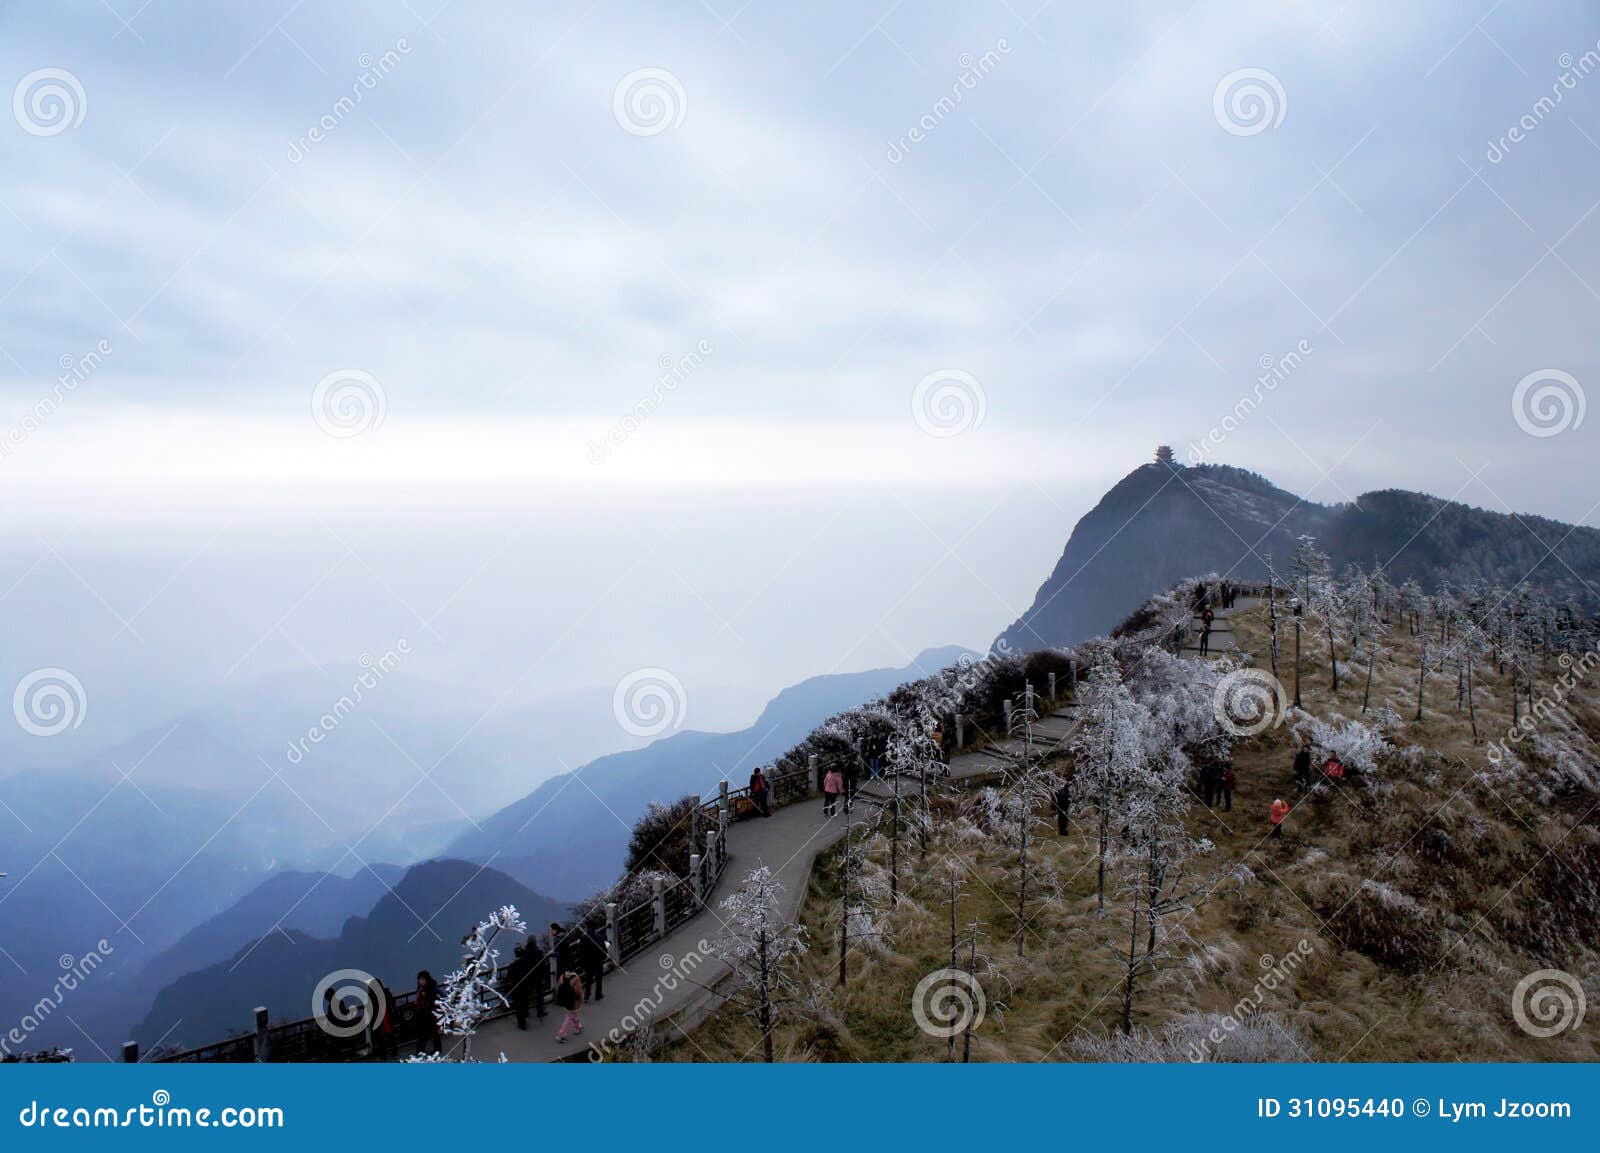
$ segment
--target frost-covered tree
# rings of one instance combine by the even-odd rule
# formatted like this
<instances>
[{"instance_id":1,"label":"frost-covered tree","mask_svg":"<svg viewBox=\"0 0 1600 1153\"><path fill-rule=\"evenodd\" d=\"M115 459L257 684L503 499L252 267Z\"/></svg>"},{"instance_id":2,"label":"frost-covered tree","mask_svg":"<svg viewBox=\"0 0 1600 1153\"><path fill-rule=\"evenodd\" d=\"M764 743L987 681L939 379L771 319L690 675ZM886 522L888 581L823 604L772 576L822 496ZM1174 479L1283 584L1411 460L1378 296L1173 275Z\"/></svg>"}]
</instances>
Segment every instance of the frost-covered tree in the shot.
<instances>
[{"instance_id":1,"label":"frost-covered tree","mask_svg":"<svg viewBox=\"0 0 1600 1153\"><path fill-rule=\"evenodd\" d=\"M1118 810L1127 781L1145 766L1148 711L1134 699L1108 646L1099 648L1095 655L1084 691L1080 725L1071 745L1078 763L1078 775L1090 803L1095 807L1098 820L1097 876L1097 909L1103 915L1105 906L1107 870L1113 814Z\"/></svg>"},{"instance_id":2,"label":"frost-covered tree","mask_svg":"<svg viewBox=\"0 0 1600 1153\"><path fill-rule=\"evenodd\" d=\"M762 865L749 873L737 890L720 903L728 927L712 944L712 952L732 968L735 985L728 997L753 1017L761 1031L764 1061L771 1063L774 1059L772 1035L778 1013L797 986L785 969L786 962L806 952L805 928L790 920L782 907L783 888L768 867Z\"/></svg>"},{"instance_id":3,"label":"frost-covered tree","mask_svg":"<svg viewBox=\"0 0 1600 1153\"><path fill-rule=\"evenodd\" d=\"M461 1038L460 1061L471 1061L471 1044L479 1026L493 1013L509 1006L509 1002L496 986L499 952L494 943L503 932L518 936L527 934L527 926L514 906L507 905L493 912L466 936L462 967L446 976L442 982L435 1015L442 1033Z\"/></svg>"}]
</instances>

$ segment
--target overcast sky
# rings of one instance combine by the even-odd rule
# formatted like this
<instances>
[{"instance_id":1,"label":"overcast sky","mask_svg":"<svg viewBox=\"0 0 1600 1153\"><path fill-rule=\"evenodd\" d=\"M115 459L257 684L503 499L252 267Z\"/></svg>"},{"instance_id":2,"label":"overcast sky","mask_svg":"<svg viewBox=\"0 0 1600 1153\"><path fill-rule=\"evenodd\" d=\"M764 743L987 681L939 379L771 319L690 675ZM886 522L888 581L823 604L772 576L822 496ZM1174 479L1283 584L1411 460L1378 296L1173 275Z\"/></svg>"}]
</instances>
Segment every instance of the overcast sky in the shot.
<instances>
[{"instance_id":1,"label":"overcast sky","mask_svg":"<svg viewBox=\"0 0 1600 1153\"><path fill-rule=\"evenodd\" d=\"M1219 430L1207 458L1245 465L1324 502L1391 485L1595 523L1594 430L1575 407L1595 375L1600 263L1600 13L1582 4L1292 2L1092 5L1024 0L783 5L736 0L540 5L444 0L350 3L279 0L0 0L0 230L0 385L8 606L51 626L18 667L76 661L125 680L156 667L196 686L246 672L341 658L423 620L480 571L504 578L437 670L483 669L520 595L568 621L640 558L640 540L704 538L667 572L646 563L636 574L672 627L613 619L614 652L561 651L540 678L605 680L646 661L694 665L693 680L778 687L789 676L891 661L928 643L986 641L1024 607L1079 514L1161 440L1185 447ZM1243 420L1225 422L1263 369L1292 360ZM321 581L329 544L366 583L339 590ZM906 600L918 608L890 645L867 625ZM750 605L784 624L754 639L726 626ZM409 544L382 565L356 537L365 528ZM395 615L347 634L380 601ZM692 556L713 572L683 580Z\"/></svg>"}]
</instances>

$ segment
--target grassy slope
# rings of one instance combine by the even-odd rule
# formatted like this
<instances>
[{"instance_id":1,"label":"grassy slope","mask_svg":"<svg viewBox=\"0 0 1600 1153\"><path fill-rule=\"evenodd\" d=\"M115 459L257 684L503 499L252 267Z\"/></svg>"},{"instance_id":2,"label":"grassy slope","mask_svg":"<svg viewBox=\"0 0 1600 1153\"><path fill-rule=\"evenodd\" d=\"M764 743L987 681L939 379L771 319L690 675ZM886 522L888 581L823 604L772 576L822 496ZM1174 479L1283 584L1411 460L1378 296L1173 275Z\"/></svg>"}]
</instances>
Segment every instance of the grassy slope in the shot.
<instances>
[{"instance_id":1,"label":"grassy slope","mask_svg":"<svg viewBox=\"0 0 1600 1153\"><path fill-rule=\"evenodd\" d=\"M1289 726L1239 744L1234 753L1239 784L1232 813L1208 813L1195 798L1190 829L1216 843L1207 874L1245 865L1249 879L1220 886L1188 923L1200 961L1167 971L1141 990L1135 1021L1151 1028L1188 1013L1227 1013L1258 982L1263 957L1284 958L1308 940L1312 954L1261 1008L1297 1026L1311 1060L1600 1060L1600 1011L1561 1037L1541 1041L1521 1033L1510 1014L1511 989L1524 974L1543 967L1563 968L1600 991L1600 920L1593 897L1600 874L1600 819L1592 786L1600 722L1600 672L1590 675L1562 721L1545 722L1588 766L1589 784L1562 789L1546 764L1495 770L1472 740L1466 713L1456 713L1455 672L1429 679L1427 717L1414 724L1418 642L1396 621L1392 662L1374 681L1373 708L1387 699L1407 722L1393 739L1427 751L1411 763L1395 757L1371 780L1316 790L1297 804L1281 841L1266 841L1268 807L1276 795L1294 799ZM1093 830L1082 822L1063 840L1042 820L1037 844L1059 872L1060 894L1031 918L1026 960L1015 950L1015 853L972 849L936 832L926 864L910 850L910 899L887 919L891 946L877 954L852 953L849 985L837 988L836 857L825 858L813 877L803 917L813 944L797 975L826 989L819 1003L790 1012L776 1034L779 1060L944 1060L946 1043L922 1035L908 1011L918 979L948 963L949 917L936 865L954 853L973 868L958 916L983 921L998 977L984 978L985 989L1009 1009L990 1016L973 1040L974 1061L1073 1060L1067 1039L1077 1030L1115 1027L1119 971L1105 941L1125 938L1126 920L1096 917ZM751 1021L726 1008L693 1033L665 1046L663 1060L757 1060L759 1036ZM1324 650L1308 635L1303 671L1304 707L1318 717L1359 717L1365 669L1349 668L1335 698ZM1483 668L1477 694L1479 728L1485 738L1502 736L1510 723L1509 679ZM1241 612L1236 625L1241 650L1267 665L1266 609ZM1293 633L1285 632L1280 665L1292 693ZM939 830L967 802L945 797L934 822Z\"/></svg>"}]
</instances>

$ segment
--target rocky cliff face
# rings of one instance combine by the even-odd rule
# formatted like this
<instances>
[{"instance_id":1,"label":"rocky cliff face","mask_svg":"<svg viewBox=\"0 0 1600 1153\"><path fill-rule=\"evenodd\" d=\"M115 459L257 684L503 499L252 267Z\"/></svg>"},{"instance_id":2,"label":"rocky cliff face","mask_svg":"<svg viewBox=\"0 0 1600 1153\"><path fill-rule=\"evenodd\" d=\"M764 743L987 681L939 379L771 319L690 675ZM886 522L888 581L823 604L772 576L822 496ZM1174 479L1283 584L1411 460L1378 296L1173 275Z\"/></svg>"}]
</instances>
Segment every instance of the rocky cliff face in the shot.
<instances>
[{"instance_id":1,"label":"rocky cliff face","mask_svg":"<svg viewBox=\"0 0 1600 1153\"><path fill-rule=\"evenodd\" d=\"M1577 603L1588 612L1600 607L1600 532L1538 517L1494 513L1419 493L1387 490L1364 495L1351 505L1325 506L1301 499L1253 473L1226 466L1187 467L1160 463L1140 467L1123 479L1077 524L1055 569L1040 588L1030 609L996 641L1023 650L1073 644L1110 630L1151 595L1188 577L1213 571L1244 581L1264 579L1269 556L1281 577L1290 572L1298 536L1311 533L1340 569L1348 563L1381 564L1396 584L1413 577L1430 590L1448 581L1460 587L1475 581L1511 587L1522 584Z\"/></svg>"}]
</instances>

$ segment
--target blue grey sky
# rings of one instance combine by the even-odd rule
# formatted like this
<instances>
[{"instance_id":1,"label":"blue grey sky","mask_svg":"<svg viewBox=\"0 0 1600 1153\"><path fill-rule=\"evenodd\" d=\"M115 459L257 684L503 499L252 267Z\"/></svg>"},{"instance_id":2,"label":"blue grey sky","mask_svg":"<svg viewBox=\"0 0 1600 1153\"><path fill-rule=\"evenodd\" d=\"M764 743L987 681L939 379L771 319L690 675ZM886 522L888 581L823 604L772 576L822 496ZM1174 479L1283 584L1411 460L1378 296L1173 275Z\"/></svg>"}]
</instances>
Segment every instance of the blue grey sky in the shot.
<instances>
[{"instance_id":1,"label":"blue grey sky","mask_svg":"<svg viewBox=\"0 0 1600 1153\"><path fill-rule=\"evenodd\" d=\"M506 681L495 635L525 599L570 622L601 579L549 567L635 574L655 608L554 653L528 685L607 679L644 662L694 666L685 679L776 687L809 671L895 662L929 643L983 643L1024 607L1078 514L1161 441L1194 446L1325 502L1390 485L1594 523L1594 429L1575 409L1595 377L1600 240L1600 10L1572 3L894 3L578 3L12 0L0 4L0 226L0 389L11 602L74 617L18 666L79 661L120 680L157 665L188 688L248 672L339 658L470 602L435 673ZM638 561L640 540L683 548L670 573ZM876 569L856 568L863 547L887 554ZM743 635L744 615L783 623ZM891 644L872 621L897 612Z\"/></svg>"}]
</instances>

